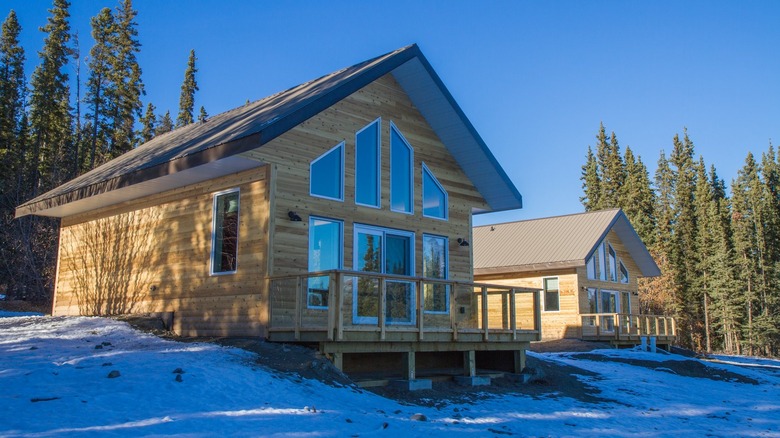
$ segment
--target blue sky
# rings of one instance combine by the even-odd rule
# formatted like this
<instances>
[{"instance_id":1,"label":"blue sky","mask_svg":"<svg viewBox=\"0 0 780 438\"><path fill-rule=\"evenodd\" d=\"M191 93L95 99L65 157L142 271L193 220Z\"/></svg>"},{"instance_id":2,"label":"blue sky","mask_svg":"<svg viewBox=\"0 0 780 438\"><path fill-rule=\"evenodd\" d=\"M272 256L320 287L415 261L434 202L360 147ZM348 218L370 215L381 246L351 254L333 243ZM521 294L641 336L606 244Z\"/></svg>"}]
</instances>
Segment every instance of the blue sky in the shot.
<instances>
[{"instance_id":1,"label":"blue sky","mask_svg":"<svg viewBox=\"0 0 780 438\"><path fill-rule=\"evenodd\" d=\"M525 198L525 209L475 217L476 224L582 212L580 170L588 145L593 145L600 121L617 134L622 148L629 144L654 173L660 150L670 151L673 136L687 128L697 150L728 181L735 177L749 150L758 155L780 136L780 1L595 2L335 1L330 2L192 1L135 0L141 48L140 59L147 96L160 113L170 109L174 118L189 49L195 49L198 59L196 106L204 105L212 115L403 46L416 42ZM23 43L28 55L27 74L34 68L44 35L36 29L45 23L49 0L4 0L5 10L15 9L23 28ZM89 20L103 7L116 7L116 1L73 0L71 24L80 34L82 54L91 48Z\"/></svg>"}]
</instances>

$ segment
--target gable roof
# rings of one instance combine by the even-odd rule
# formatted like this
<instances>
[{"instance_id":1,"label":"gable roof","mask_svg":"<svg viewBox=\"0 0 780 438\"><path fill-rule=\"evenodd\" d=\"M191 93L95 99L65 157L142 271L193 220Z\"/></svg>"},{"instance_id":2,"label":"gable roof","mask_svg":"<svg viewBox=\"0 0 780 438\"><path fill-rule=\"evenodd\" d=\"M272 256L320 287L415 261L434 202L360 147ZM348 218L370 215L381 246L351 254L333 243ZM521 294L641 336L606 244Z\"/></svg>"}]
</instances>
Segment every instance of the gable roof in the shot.
<instances>
[{"instance_id":1,"label":"gable roof","mask_svg":"<svg viewBox=\"0 0 780 438\"><path fill-rule=\"evenodd\" d=\"M522 208L522 197L416 45L411 45L332 73L265 98L209 118L206 122L197 122L159 136L129 152L17 207L16 217L32 214L57 217L68 216L259 166L264 164L238 154L263 145L384 75L391 72L401 86L487 202L491 212Z\"/></svg>"},{"instance_id":2,"label":"gable roof","mask_svg":"<svg viewBox=\"0 0 780 438\"><path fill-rule=\"evenodd\" d=\"M629 253L640 269L642 276L649 277L660 275L660 270L624 213L619 209L605 210L553 217L475 227L473 231L474 264L475 274L522 272L583 266L610 230L614 230Z\"/></svg>"}]
</instances>

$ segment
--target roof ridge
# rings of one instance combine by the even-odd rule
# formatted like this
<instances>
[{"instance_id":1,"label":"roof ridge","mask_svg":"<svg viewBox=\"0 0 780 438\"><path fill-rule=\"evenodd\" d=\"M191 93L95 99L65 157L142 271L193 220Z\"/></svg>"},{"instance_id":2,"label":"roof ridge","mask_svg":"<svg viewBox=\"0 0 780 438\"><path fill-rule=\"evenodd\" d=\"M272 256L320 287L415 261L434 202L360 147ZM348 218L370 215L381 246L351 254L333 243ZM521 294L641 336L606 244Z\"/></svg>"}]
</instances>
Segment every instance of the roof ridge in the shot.
<instances>
[{"instance_id":1,"label":"roof ridge","mask_svg":"<svg viewBox=\"0 0 780 438\"><path fill-rule=\"evenodd\" d=\"M599 213L604 213L613 211L617 212L623 210L620 208L608 208L610 209L605 209L589 211L574 213L551 216L536 218L532 218L514 221L500 222L495 223L476 226L472 227L475 229L481 228L485 228L498 225L509 225L513 224L526 223L536 221L548 220L555 219L578 216L587 215L591 215Z\"/></svg>"}]
</instances>

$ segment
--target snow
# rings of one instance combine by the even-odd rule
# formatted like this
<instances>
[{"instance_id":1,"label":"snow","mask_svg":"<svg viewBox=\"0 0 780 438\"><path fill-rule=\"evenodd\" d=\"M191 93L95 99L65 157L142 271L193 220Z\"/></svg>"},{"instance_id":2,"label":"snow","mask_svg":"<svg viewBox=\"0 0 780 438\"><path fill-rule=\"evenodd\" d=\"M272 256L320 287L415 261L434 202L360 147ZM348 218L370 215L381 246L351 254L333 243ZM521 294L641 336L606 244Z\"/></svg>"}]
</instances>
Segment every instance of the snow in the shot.
<instances>
[{"instance_id":1,"label":"snow","mask_svg":"<svg viewBox=\"0 0 780 438\"><path fill-rule=\"evenodd\" d=\"M125 323L103 318L26 316L0 318L0 437L185 435L190 436L443 436L451 434L545 436L676 436L685 434L723 436L780 436L780 375L771 367L745 367L752 364L779 365L778 361L718 356L719 362L707 362L708 366L756 380L758 384L677 375L663 369L665 361L690 360L678 356L629 350L598 350L583 356L575 353L535 354L536 358L579 367L596 375L577 377L601 391L602 402L585 402L561 396L536 398L520 395L489 396L471 404L449 404L439 408L404 405L352 387L335 387L262 368L254 362L255 353L204 343L179 343L138 332ZM621 362L627 360L658 362L658 369ZM413 414L423 414L428 421L412 421ZM182 368L182 381L177 383L175 369ZM121 372L119 377L107 378L112 369Z\"/></svg>"}]
</instances>

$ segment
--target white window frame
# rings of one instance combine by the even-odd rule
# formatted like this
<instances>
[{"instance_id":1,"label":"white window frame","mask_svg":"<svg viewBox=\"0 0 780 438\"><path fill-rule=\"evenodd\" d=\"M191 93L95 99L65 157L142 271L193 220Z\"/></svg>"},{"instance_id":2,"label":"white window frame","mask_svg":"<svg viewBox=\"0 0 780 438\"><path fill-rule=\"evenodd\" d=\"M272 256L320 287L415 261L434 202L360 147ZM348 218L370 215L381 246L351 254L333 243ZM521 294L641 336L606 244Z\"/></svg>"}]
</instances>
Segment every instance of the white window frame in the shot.
<instances>
[{"instance_id":1,"label":"white window frame","mask_svg":"<svg viewBox=\"0 0 780 438\"><path fill-rule=\"evenodd\" d=\"M438 180L435 175L423 161L421 174L422 182L422 200L423 204L421 208L424 217L429 218L446 221L448 221L448 212L449 208L448 197L448 193ZM444 195L444 217L440 217L428 215L425 214L425 208L424 204L425 200L425 176L426 172L428 174L437 187L441 190Z\"/></svg>"},{"instance_id":2,"label":"white window frame","mask_svg":"<svg viewBox=\"0 0 780 438\"><path fill-rule=\"evenodd\" d=\"M410 215L414 215L414 162L414 149L405 137L393 122L391 120L390 125L391 132L389 141L390 145L390 207L391 211ZM393 181L394 177L393 168L393 161L392 157L393 153L392 132L394 131L398 135L410 152L409 185L410 207L410 211L400 210L393 208Z\"/></svg>"},{"instance_id":3,"label":"white window frame","mask_svg":"<svg viewBox=\"0 0 780 438\"><path fill-rule=\"evenodd\" d=\"M561 305L560 300L561 296L560 289L560 277L556 276L549 276L547 277L542 277L542 299L541 308L543 312L548 313L560 313ZM546 295L547 291L545 286L548 279L558 279L558 310L546 310Z\"/></svg>"},{"instance_id":4,"label":"white window frame","mask_svg":"<svg viewBox=\"0 0 780 438\"><path fill-rule=\"evenodd\" d=\"M613 246L609 243L607 243L607 258L609 262L607 269L607 277L608 281L615 282L619 282L618 273L618 268L617 264L618 260L616 251L615 251Z\"/></svg>"},{"instance_id":5,"label":"white window frame","mask_svg":"<svg viewBox=\"0 0 780 438\"><path fill-rule=\"evenodd\" d=\"M327 217L309 215L309 233L307 253L307 264L309 272L312 272L310 267L311 257L310 249L311 251L312 227L312 222L315 220L326 221L339 224L339 232L340 242L339 246L338 267L334 269L343 269L344 249L344 221L340 219L336 219ZM306 305L308 309L321 310L327 310L330 306L313 306L309 304L308 281L307 284Z\"/></svg>"},{"instance_id":6,"label":"white window frame","mask_svg":"<svg viewBox=\"0 0 780 438\"><path fill-rule=\"evenodd\" d=\"M445 261L445 267L444 278L437 279L431 278L433 280L449 280L449 237L433 234L423 233L422 238L423 264L425 259L425 237L439 238L444 240L444 247L445 251L444 255ZM446 315L450 314L450 298L451 290L450 292L451 285L447 284L446 287L445 299L446 305L446 311L424 310L424 314L433 314ZM423 305L425 300L424 289L423 291ZM423 274L425 272L423 267Z\"/></svg>"},{"instance_id":7,"label":"white window frame","mask_svg":"<svg viewBox=\"0 0 780 438\"><path fill-rule=\"evenodd\" d=\"M239 247L241 207L240 196L240 188L237 187L213 193L212 210L211 244L209 271L211 276L231 275L236 273L238 269L238 252ZM216 253L215 254L216 238L217 206L218 197L238 192L237 230L236 237L236 258L235 269L231 271L215 271Z\"/></svg>"},{"instance_id":8,"label":"white window frame","mask_svg":"<svg viewBox=\"0 0 780 438\"><path fill-rule=\"evenodd\" d=\"M344 201L345 157L345 142L343 141L320 155L310 163L309 169L310 191L310 196L325 199L343 202ZM312 173L314 164L322 159L333 151L340 148L341 164L339 171L339 180L341 198L336 198L313 193L313 180Z\"/></svg>"},{"instance_id":9,"label":"white window frame","mask_svg":"<svg viewBox=\"0 0 780 438\"><path fill-rule=\"evenodd\" d=\"M359 130L355 134L355 204L358 205L377 209L381 208L381 137L381 116ZM358 187L359 183L357 175L358 171L357 167L358 163L357 157L358 153L358 135L362 132L375 124L377 124L377 132L376 145L377 149L376 178L376 194L377 204L375 205L362 203L357 201L358 197Z\"/></svg>"},{"instance_id":10,"label":"white window frame","mask_svg":"<svg viewBox=\"0 0 780 438\"><path fill-rule=\"evenodd\" d=\"M605 244L603 240L598 247L599 257L598 256L599 267L599 276L598 280L607 281L606 253Z\"/></svg>"}]
</instances>

